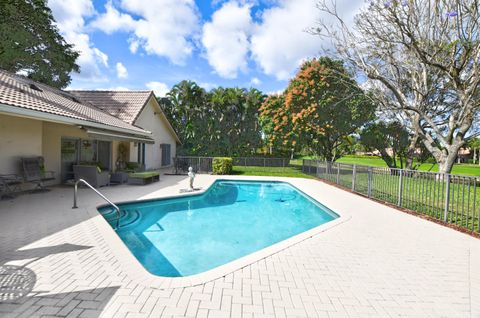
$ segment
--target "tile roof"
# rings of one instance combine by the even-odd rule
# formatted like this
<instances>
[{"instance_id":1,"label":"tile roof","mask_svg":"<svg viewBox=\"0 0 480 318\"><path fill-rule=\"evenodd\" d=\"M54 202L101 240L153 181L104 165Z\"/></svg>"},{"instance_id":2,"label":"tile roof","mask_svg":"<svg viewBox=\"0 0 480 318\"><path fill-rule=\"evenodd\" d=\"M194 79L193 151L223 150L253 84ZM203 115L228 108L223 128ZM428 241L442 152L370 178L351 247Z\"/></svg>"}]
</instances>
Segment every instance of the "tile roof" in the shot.
<instances>
[{"instance_id":1,"label":"tile roof","mask_svg":"<svg viewBox=\"0 0 480 318\"><path fill-rule=\"evenodd\" d=\"M96 107L90 103L82 100L68 92L57 89L34 81L22 76L13 74L4 70L0 70L0 104L3 104L41 112L104 125L128 130L135 134L147 135L149 133L144 130L118 118Z\"/></svg>"},{"instance_id":2,"label":"tile roof","mask_svg":"<svg viewBox=\"0 0 480 318\"><path fill-rule=\"evenodd\" d=\"M93 91L83 90L74 90L68 91L80 99L91 103L97 107L122 120L128 123L133 124L152 94L152 91L109 91L97 90Z\"/></svg>"}]
</instances>

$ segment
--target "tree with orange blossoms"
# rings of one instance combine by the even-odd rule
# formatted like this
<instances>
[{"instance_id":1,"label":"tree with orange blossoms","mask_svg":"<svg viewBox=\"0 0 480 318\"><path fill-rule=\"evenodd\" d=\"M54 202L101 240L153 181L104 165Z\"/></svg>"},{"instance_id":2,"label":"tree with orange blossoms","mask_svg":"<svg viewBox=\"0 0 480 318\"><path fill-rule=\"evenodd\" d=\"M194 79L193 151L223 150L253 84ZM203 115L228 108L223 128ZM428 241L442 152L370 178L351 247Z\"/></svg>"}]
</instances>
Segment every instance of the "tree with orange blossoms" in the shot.
<instances>
[{"instance_id":1,"label":"tree with orange blossoms","mask_svg":"<svg viewBox=\"0 0 480 318\"><path fill-rule=\"evenodd\" d=\"M286 130L285 138L289 138L289 142L308 147L313 153L333 162L341 156L347 137L373 118L376 107L344 67L342 62L325 57L304 62L296 75L290 82L285 94L285 101L284 108L273 116L273 121L281 129Z\"/></svg>"},{"instance_id":2,"label":"tree with orange blossoms","mask_svg":"<svg viewBox=\"0 0 480 318\"><path fill-rule=\"evenodd\" d=\"M259 110L259 122L262 128L265 144L269 149L271 153L284 155L292 149L296 143L296 139L291 128L290 114L286 112L285 103L285 98L283 94L275 94L267 97L263 103Z\"/></svg>"}]
</instances>

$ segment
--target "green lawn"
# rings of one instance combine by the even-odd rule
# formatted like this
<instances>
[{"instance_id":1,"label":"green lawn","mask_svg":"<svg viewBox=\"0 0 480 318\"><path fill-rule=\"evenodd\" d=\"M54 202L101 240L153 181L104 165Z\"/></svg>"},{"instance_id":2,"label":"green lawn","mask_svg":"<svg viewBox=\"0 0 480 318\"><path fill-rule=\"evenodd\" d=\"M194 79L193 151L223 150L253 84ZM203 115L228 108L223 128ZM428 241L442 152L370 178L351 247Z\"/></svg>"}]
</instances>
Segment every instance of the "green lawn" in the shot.
<instances>
[{"instance_id":1,"label":"green lawn","mask_svg":"<svg viewBox=\"0 0 480 318\"><path fill-rule=\"evenodd\" d=\"M383 160L378 157L356 156L344 156L337 160L338 163L363 165L368 166L383 167L387 166ZM480 176L480 166L471 164L455 164L452 170L452 174L466 175L473 176ZM429 163L424 163L417 169L421 171L425 171L438 172L438 165ZM296 159L291 161L291 164L298 165L302 165L302 159ZM313 157L304 157L304 159L309 159Z\"/></svg>"},{"instance_id":2,"label":"green lawn","mask_svg":"<svg viewBox=\"0 0 480 318\"><path fill-rule=\"evenodd\" d=\"M234 175L257 176L272 176L291 177L310 178L314 178L312 175L306 174L301 171L301 166L297 167L264 167L246 166L248 167L242 166L234 166L232 173Z\"/></svg>"},{"instance_id":3,"label":"green lawn","mask_svg":"<svg viewBox=\"0 0 480 318\"><path fill-rule=\"evenodd\" d=\"M401 206L443 221L445 205L446 184L441 178L437 180L434 174L421 174L413 172L409 175L404 175L401 190L402 195ZM472 178L452 177L449 190L448 222L475 231L479 231L480 183ZM366 169L357 169L355 184L355 191L374 198L394 204L398 204L400 179L398 175L391 174L388 170L374 170L371 179L371 186L369 190L368 183L369 177ZM340 172L335 167L327 174L323 164L317 177L340 185L348 189L352 189L352 168L341 166Z\"/></svg>"},{"instance_id":4,"label":"green lawn","mask_svg":"<svg viewBox=\"0 0 480 318\"><path fill-rule=\"evenodd\" d=\"M340 163L351 164L353 164L371 166L385 167L387 166L383 160L381 158L377 157L370 157L350 156L345 156L341 158L336 161Z\"/></svg>"}]
</instances>

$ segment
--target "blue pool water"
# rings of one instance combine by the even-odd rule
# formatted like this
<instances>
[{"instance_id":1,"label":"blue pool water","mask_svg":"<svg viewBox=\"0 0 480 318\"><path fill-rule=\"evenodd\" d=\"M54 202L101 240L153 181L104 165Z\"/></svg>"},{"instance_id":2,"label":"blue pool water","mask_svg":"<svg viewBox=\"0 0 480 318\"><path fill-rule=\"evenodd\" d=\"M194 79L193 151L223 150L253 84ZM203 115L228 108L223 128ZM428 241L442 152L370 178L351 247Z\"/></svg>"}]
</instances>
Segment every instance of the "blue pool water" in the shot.
<instances>
[{"instance_id":1,"label":"blue pool water","mask_svg":"<svg viewBox=\"0 0 480 318\"><path fill-rule=\"evenodd\" d=\"M212 269L332 220L338 216L287 183L281 182L231 181L220 180L214 183L205 193L193 196L154 200L120 204L121 212L120 227L116 232L126 245L147 270L153 274L170 277L188 276ZM110 207L103 207L98 210L112 226L115 215Z\"/></svg>"}]
</instances>

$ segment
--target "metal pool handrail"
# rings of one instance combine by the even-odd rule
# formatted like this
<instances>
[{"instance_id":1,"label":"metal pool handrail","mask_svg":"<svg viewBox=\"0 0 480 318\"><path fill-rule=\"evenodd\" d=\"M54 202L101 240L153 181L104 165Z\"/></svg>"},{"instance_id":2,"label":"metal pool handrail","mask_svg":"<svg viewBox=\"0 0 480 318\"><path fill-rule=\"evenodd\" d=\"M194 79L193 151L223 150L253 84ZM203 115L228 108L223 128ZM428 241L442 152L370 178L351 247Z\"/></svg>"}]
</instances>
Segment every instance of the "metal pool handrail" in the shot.
<instances>
[{"instance_id":1,"label":"metal pool handrail","mask_svg":"<svg viewBox=\"0 0 480 318\"><path fill-rule=\"evenodd\" d=\"M121 213L119 207L108 199L101 193L87 182L83 179L80 179L75 182L74 191L74 198L73 205L72 209L78 208L77 203L77 199L78 185L80 182L86 185L98 195L106 201L111 205L112 205L117 212L117 217L115 227L114 229L117 230L119 226L119 222L121 215Z\"/></svg>"}]
</instances>

